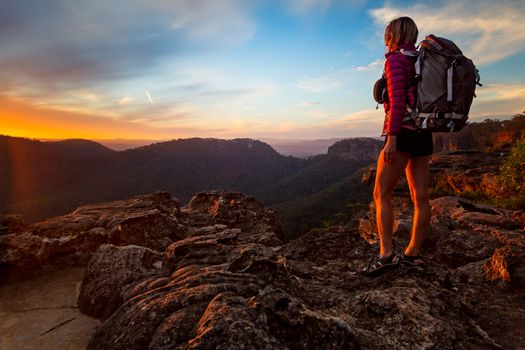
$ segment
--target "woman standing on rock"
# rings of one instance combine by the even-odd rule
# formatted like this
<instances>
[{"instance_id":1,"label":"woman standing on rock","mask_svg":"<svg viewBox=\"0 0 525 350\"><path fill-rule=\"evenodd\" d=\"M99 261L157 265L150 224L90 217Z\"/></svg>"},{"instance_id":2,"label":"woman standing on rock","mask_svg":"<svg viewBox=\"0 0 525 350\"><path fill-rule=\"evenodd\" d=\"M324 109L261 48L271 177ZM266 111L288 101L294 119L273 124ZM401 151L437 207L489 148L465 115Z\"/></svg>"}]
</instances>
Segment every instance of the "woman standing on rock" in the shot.
<instances>
[{"instance_id":1,"label":"woman standing on rock","mask_svg":"<svg viewBox=\"0 0 525 350\"><path fill-rule=\"evenodd\" d=\"M402 264L417 265L423 263L419 255L424 236L430 225L430 209L428 193L429 157L433 152L432 133L417 130L414 125L403 121L408 107L415 108L416 99L415 64L417 56L416 44L418 32L415 22L410 17L400 17L389 22L385 29L384 40L388 50L386 54L385 71L388 90L388 101L384 105L386 115L382 133L386 138L378 160L374 192L374 199L376 207L376 219L380 243L380 252L371 259L366 271L368 275L377 275L389 268ZM394 189L404 170L415 209L411 240L404 252L394 253L392 241L394 218L392 200Z\"/></svg>"}]
</instances>

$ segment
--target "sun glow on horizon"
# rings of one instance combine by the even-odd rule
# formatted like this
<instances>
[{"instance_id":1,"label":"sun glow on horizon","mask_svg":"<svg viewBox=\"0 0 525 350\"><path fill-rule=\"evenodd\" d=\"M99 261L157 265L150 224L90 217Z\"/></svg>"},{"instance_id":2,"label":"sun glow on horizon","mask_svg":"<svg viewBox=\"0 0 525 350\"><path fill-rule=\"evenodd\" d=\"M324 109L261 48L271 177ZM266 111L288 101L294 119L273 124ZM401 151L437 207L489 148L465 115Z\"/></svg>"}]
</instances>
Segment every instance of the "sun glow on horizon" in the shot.
<instances>
[{"instance_id":1,"label":"sun glow on horizon","mask_svg":"<svg viewBox=\"0 0 525 350\"><path fill-rule=\"evenodd\" d=\"M192 137L308 139L380 136L384 114L381 108L376 110L371 93L374 81L381 75L384 58L382 35L386 21L401 14L412 16L420 27L420 37L431 32L454 40L479 68L484 86L479 88L471 110L470 121L480 121L486 118L508 118L524 110L525 74L520 67L525 55L525 22L518 20L525 15L525 3L508 0L502 0L496 4L485 0L442 0L426 4L405 0L395 1L322 1L248 2L240 0L168 1L140 0L130 3L120 0L109 2L66 2L59 0L42 2L6 1L1 13L9 19L9 30L0 35L2 47L0 81L0 134L40 139L120 139L161 140ZM42 40L33 33L40 33L47 41Z\"/></svg>"}]
</instances>

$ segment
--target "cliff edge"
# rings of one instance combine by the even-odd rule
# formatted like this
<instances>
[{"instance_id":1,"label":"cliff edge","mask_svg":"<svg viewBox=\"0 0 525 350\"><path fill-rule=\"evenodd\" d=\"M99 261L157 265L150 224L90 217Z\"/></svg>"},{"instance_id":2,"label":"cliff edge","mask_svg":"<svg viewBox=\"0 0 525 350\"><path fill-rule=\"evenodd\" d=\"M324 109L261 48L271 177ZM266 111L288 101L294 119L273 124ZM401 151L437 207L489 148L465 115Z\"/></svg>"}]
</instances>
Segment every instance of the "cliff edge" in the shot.
<instances>
[{"instance_id":1,"label":"cliff edge","mask_svg":"<svg viewBox=\"0 0 525 350\"><path fill-rule=\"evenodd\" d=\"M295 240L285 242L279 217L256 199L237 192L198 192L184 208L168 193L163 192L121 201L83 207L70 214L32 225L7 225L0 239L2 272L25 271L44 265L46 271L71 266L86 266L76 303L83 313L99 319L101 323L91 336L87 349L385 349L439 348L445 349L518 349L525 341L525 222L523 213L477 204L459 197L441 197L432 201L432 227L423 251L430 260L424 269L396 269L375 278L366 277L362 271L377 248L372 215L355 225L314 230ZM410 221L408 206L399 205L397 209L406 214L397 222L396 241L403 245Z\"/></svg>"}]
</instances>

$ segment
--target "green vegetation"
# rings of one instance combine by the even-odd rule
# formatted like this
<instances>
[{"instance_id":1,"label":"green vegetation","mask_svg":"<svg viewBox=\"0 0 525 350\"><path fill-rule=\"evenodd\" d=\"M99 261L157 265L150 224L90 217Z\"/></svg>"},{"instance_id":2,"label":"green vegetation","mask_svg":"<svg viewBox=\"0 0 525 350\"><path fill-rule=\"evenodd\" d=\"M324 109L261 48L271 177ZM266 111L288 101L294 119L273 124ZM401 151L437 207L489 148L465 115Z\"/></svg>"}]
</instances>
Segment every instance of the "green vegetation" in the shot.
<instances>
[{"instance_id":1,"label":"green vegetation","mask_svg":"<svg viewBox=\"0 0 525 350\"><path fill-rule=\"evenodd\" d=\"M501 178L503 182L511 191L515 191L517 193L521 193L525 191L525 137L517 141L512 148L511 152L505 160L501 169Z\"/></svg>"},{"instance_id":2,"label":"green vegetation","mask_svg":"<svg viewBox=\"0 0 525 350\"><path fill-rule=\"evenodd\" d=\"M351 175L346 177L325 189L314 194L270 206L277 211L283 220L286 235L290 239L298 237L314 228L327 227L337 225L346 225L351 223L354 218L361 216L366 216L368 205L372 198L372 186L368 186L361 181L361 176L362 170L358 170Z\"/></svg>"},{"instance_id":3,"label":"green vegetation","mask_svg":"<svg viewBox=\"0 0 525 350\"><path fill-rule=\"evenodd\" d=\"M525 209L525 137L521 137L513 146L510 153L505 160L501 168L500 178L507 188L509 195L504 198L498 199L495 201L497 205L512 209Z\"/></svg>"},{"instance_id":4,"label":"green vegetation","mask_svg":"<svg viewBox=\"0 0 525 350\"><path fill-rule=\"evenodd\" d=\"M430 198L435 198L447 195L458 195L472 200L513 210L525 209L525 114L521 113L508 120L501 121L492 119L488 119L479 123L472 123L459 133L451 134L436 134L434 140L437 150L454 150L458 149L467 150L476 150L488 153L496 152L509 155L502 161L500 172L496 174L506 188L505 195L496 198L482 190L455 192L444 177L437 180L429 190Z\"/></svg>"},{"instance_id":5,"label":"green vegetation","mask_svg":"<svg viewBox=\"0 0 525 350\"><path fill-rule=\"evenodd\" d=\"M94 142L73 140L61 142L43 142L0 135L0 194L0 213L19 213L25 216L28 222L35 222L52 216L66 214L81 205L127 198L160 190L169 191L184 206L196 192L213 190L238 191L254 197L269 206L278 206L284 213L285 227L289 227L293 235L307 231L343 209L347 202L351 201L352 191L345 197L340 193L332 192L332 197L320 194L352 174L367 162L345 159L333 154L320 155L307 159L283 156L263 142L249 139L237 139L229 140L196 138L173 140L122 152L116 152L103 147Z\"/></svg>"}]
</instances>

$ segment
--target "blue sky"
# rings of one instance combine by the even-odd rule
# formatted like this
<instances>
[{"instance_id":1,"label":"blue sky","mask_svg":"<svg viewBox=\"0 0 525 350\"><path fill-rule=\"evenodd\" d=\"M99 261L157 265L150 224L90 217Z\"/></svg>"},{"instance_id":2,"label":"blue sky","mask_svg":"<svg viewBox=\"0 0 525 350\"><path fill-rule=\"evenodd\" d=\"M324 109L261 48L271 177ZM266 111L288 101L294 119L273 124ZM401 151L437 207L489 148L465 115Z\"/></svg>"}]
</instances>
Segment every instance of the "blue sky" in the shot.
<instances>
[{"instance_id":1,"label":"blue sky","mask_svg":"<svg viewBox=\"0 0 525 350\"><path fill-rule=\"evenodd\" d=\"M396 16L406 15L413 17L420 30L420 41L428 32L454 40L479 68L484 86L479 89L471 111L471 121L494 117L503 119L524 111L525 83L525 1L429 1L258 0L252 1L230 0L116 0L110 1L34 0L0 1L0 74L1 88L0 134L45 138L83 137L97 139L117 138L161 140L192 136L230 138L236 137L306 139L381 135L382 109L376 110L371 94L372 85L382 72L384 49L382 35L385 23Z\"/></svg>"}]
</instances>

